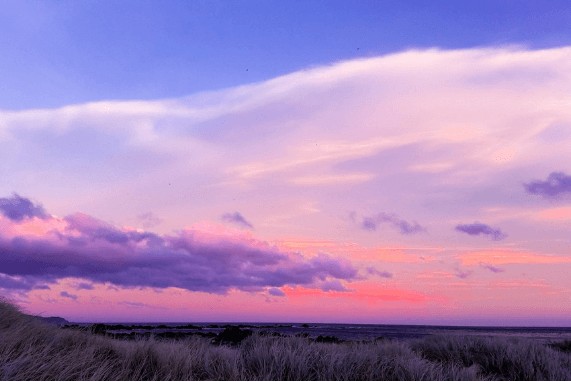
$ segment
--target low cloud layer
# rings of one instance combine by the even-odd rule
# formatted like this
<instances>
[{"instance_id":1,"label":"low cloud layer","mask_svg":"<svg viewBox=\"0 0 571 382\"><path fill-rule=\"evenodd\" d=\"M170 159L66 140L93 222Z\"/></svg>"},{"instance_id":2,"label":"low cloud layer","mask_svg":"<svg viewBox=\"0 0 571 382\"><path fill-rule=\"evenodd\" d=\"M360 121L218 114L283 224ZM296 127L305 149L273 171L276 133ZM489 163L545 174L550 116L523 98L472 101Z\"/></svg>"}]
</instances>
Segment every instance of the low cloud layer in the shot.
<instances>
[{"instance_id":1,"label":"low cloud layer","mask_svg":"<svg viewBox=\"0 0 571 382\"><path fill-rule=\"evenodd\" d=\"M252 224L242 215L238 212L233 212L235 213L226 213L220 218L224 221L229 222L235 224L244 228L252 229L254 228Z\"/></svg>"},{"instance_id":2,"label":"low cloud layer","mask_svg":"<svg viewBox=\"0 0 571 382\"><path fill-rule=\"evenodd\" d=\"M323 254L308 259L300 255L282 252L264 242L203 233L191 230L180 231L174 235L158 235L150 232L122 229L85 214L77 213L61 219L45 215L46 234L41 237L0 233L0 261L2 265L0 282L3 286L29 290L66 277L76 277L99 283L109 283L123 287L181 288L191 291L200 291L214 293L225 293L233 288L248 291L299 285L332 291L332 285L342 288L342 281L350 281L357 278L357 270L348 262ZM8 220L0 223L17 228L19 221ZM25 204L30 201L21 197Z\"/></svg>"},{"instance_id":3,"label":"low cloud layer","mask_svg":"<svg viewBox=\"0 0 571 382\"><path fill-rule=\"evenodd\" d=\"M389 272L385 271L380 271L373 267L368 267L367 269L367 273L370 275L374 275L383 278L392 278L393 276L393 274Z\"/></svg>"},{"instance_id":4,"label":"low cloud layer","mask_svg":"<svg viewBox=\"0 0 571 382\"><path fill-rule=\"evenodd\" d=\"M427 230L415 221L411 222L401 219L395 214L389 214L382 212L375 215L362 218L361 224L361 228L368 231L376 231L380 224L386 223L398 229L400 233L406 235L418 233L426 231Z\"/></svg>"},{"instance_id":5,"label":"low cloud layer","mask_svg":"<svg viewBox=\"0 0 571 382\"><path fill-rule=\"evenodd\" d=\"M553 198L558 197L564 194L571 194L571 177L563 172L551 172L545 181L537 180L524 184L524 187L527 192L534 195L538 195L547 198Z\"/></svg>"},{"instance_id":6,"label":"low cloud layer","mask_svg":"<svg viewBox=\"0 0 571 382\"><path fill-rule=\"evenodd\" d=\"M456 226L455 229L456 231L464 233L475 236L481 235L486 236L490 238L495 241L502 240L508 236L497 228L493 228L485 224L476 222L471 224L461 224Z\"/></svg>"}]
</instances>

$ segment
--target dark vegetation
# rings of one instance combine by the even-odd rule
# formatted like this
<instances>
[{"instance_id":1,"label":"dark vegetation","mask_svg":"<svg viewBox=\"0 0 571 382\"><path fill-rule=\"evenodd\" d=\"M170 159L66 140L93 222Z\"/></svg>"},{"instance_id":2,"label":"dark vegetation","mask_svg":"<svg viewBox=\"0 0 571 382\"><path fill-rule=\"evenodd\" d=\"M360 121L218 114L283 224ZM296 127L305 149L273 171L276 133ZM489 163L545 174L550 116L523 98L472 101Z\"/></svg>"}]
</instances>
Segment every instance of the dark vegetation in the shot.
<instances>
[{"instance_id":1,"label":"dark vegetation","mask_svg":"<svg viewBox=\"0 0 571 382\"><path fill-rule=\"evenodd\" d=\"M110 331L123 330L142 330L165 329L193 329L198 330L202 329L202 327L189 324L185 325L178 325L174 326L160 325L157 326L153 325L136 325L114 324L95 324L91 326L92 332L100 334ZM74 328L78 329L82 327L81 326L74 324L63 325L63 328Z\"/></svg>"},{"instance_id":2,"label":"dark vegetation","mask_svg":"<svg viewBox=\"0 0 571 382\"><path fill-rule=\"evenodd\" d=\"M563 352L570 353L571 353L571 340L567 340L560 342L551 344L552 347Z\"/></svg>"},{"instance_id":3,"label":"dark vegetation","mask_svg":"<svg viewBox=\"0 0 571 382\"><path fill-rule=\"evenodd\" d=\"M323 336L313 339L306 336L286 336L276 333L260 333L236 326L227 326L221 331L208 337L193 335L177 338L162 337L155 335L134 337L127 341L115 338L102 327L83 328L70 326L65 330L21 313L12 305L0 301L0 380L571 380L571 362L570 341L547 344L516 338L500 338L477 336L442 335L407 341L375 340L366 342L348 341L342 342L331 336ZM134 331L146 329L129 327L114 330Z\"/></svg>"}]
</instances>

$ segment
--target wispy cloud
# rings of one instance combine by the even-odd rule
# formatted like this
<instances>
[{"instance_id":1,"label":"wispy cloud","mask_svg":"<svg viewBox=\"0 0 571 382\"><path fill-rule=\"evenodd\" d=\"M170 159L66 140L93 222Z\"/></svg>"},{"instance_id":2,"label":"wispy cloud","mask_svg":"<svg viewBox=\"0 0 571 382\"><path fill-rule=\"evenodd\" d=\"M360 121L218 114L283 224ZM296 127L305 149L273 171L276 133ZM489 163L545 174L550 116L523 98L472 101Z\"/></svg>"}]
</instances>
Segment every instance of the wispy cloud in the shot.
<instances>
[{"instance_id":1,"label":"wispy cloud","mask_svg":"<svg viewBox=\"0 0 571 382\"><path fill-rule=\"evenodd\" d=\"M239 212L235 212L233 213L226 213L220 218L224 221L232 223L245 228L252 229L254 228L252 224L247 220Z\"/></svg>"},{"instance_id":2,"label":"wispy cloud","mask_svg":"<svg viewBox=\"0 0 571 382\"><path fill-rule=\"evenodd\" d=\"M285 296L285 294L281 289L277 288L269 288L268 291L269 294L273 296L281 297Z\"/></svg>"},{"instance_id":3,"label":"wispy cloud","mask_svg":"<svg viewBox=\"0 0 571 382\"><path fill-rule=\"evenodd\" d=\"M75 285L75 286L77 290L93 290L94 288L93 284L82 282L80 282Z\"/></svg>"},{"instance_id":4,"label":"wispy cloud","mask_svg":"<svg viewBox=\"0 0 571 382\"><path fill-rule=\"evenodd\" d=\"M330 291L341 292L345 292L349 291L341 282L340 280L330 280L328 281L322 282L320 286L320 289L326 292Z\"/></svg>"},{"instance_id":5,"label":"wispy cloud","mask_svg":"<svg viewBox=\"0 0 571 382\"><path fill-rule=\"evenodd\" d=\"M376 208L366 201L377 200L376 206L389 206L391 211L405 211L424 225L439 225L414 208L431 205L445 215L440 222L454 218L452 210L466 216L466 209L488 206L489 199L483 191L466 206L462 201L470 180L466 174L478 175L480 190L501 189L507 179L528 179L522 169L534 162L546 168L548 163L571 162L571 153L561 140L548 142L540 135L558 125L565 132L571 119L564 100L569 81L571 47L539 50L505 47L455 50L412 50L307 69L258 83L176 99L140 101L104 101L40 110L0 110L0 140L14 149L1 152L3 160L13 166L11 179L18 190L32 190L46 203L58 203L51 181L73 185L73 194L66 194L71 209L89 199L90 211L106 210L105 216L114 221L125 221L124 213L134 217L150 209L163 220L160 232L168 232L189 223L180 211L188 211L197 219L232 210L229 195L240 195L242 212L255 209L262 195L271 195L278 203L272 203L272 215L281 216L298 208L300 195L320 205L336 205L340 210ZM404 216L393 224L402 233L420 232L420 228ZM264 216L263 227L252 221L261 234L274 236L283 226L271 228ZM127 189L145 190L146 198L122 197ZM201 208L180 194L187 189L200 198ZM139 218L146 230L157 223L152 216ZM312 226L323 235L327 225L324 218ZM283 224L299 224L299 217L293 217ZM57 214L70 213L60 203ZM40 174L51 182L36 182ZM375 220L364 223L369 227L375 226ZM522 104L538 106L521 109Z\"/></svg>"},{"instance_id":6,"label":"wispy cloud","mask_svg":"<svg viewBox=\"0 0 571 382\"><path fill-rule=\"evenodd\" d=\"M41 280L31 277L11 276L0 272L0 289L13 290L20 290L24 291L26 290L37 289L50 290L49 286L43 284Z\"/></svg>"},{"instance_id":7,"label":"wispy cloud","mask_svg":"<svg viewBox=\"0 0 571 382\"><path fill-rule=\"evenodd\" d=\"M567 264L571 263L571 257L564 255L548 255L524 251L521 251L509 249L489 249L491 250L471 251L466 252L458 255L457 258L462 264L468 266L486 264L496 266L510 264L521 264L532 265L534 266L543 264L544 265Z\"/></svg>"},{"instance_id":8,"label":"wispy cloud","mask_svg":"<svg viewBox=\"0 0 571 382\"><path fill-rule=\"evenodd\" d=\"M58 220L53 217L47 218L67 225L62 229L53 228L48 235L42 238L21 236L9 237L0 233L0 254L2 258L2 272L10 277L27 278L34 281L28 285L29 289L67 277L75 277L102 283L106 282L125 287L177 288L215 293L225 293L231 289L254 290L268 288L277 288L287 285L320 286L328 290L340 280L350 281L357 278L357 270L348 262L322 253L309 259L299 254L284 253L261 241L224 236L203 236L199 231L186 230L180 231L175 235L158 235L153 233L119 228L85 214L77 213Z\"/></svg>"},{"instance_id":9,"label":"wispy cloud","mask_svg":"<svg viewBox=\"0 0 571 382\"><path fill-rule=\"evenodd\" d=\"M61 293L60 291L60 296L66 298L76 301L75 300L79 299L78 298L78 296L70 293L66 291L62 291Z\"/></svg>"},{"instance_id":10,"label":"wispy cloud","mask_svg":"<svg viewBox=\"0 0 571 382\"><path fill-rule=\"evenodd\" d=\"M152 307L151 305L140 302L128 301L122 301L118 303L118 304L126 306L130 308L137 308L135 309L142 308L147 308Z\"/></svg>"},{"instance_id":11,"label":"wispy cloud","mask_svg":"<svg viewBox=\"0 0 571 382\"><path fill-rule=\"evenodd\" d=\"M506 271L502 268L500 268L493 265L484 263L480 263L480 266L494 273L500 273Z\"/></svg>"},{"instance_id":12,"label":"wispy cloud","mask_svg":"<svg viewBox=\"0 0 571 382\"><path fill-rule=\"evenodd\" d=\"M371 275L375 275L382 278L392 278L393 276L393 274L389 272L385 271L380 271L373 267L368 267L367 269L367 273Z\"/></svg>"},{"instance_id":13,"label":"wispy cloud","mask_svg":"<svg viewBox=\"0 0 571 382\"><path fill-rule=\"evenodd\" d=\"M524 187L527 192L534 195L538 195L547 198L555 198L565 194L571 194L571 177L563 172L551 172L545 181L537 180L524 184Z\"/></svg>"},{"instance_id":14,"label":"wispy cloud","mask_svg":"<svg viewBox=\"0 0 571 382\"><path fill-rule=\"evenodd\" d=\"M472 275L473 271L471 270L464 270L457 267L455 270L455 276L461 279L465 279Z\"/></svg>"},{"instance_id":15,"label":"wispy cloud","mask_svg":"<svg viewBox=\"0 0 571 382\"><path fill-rule=\"evenodd\" d=\"M395 228L397 228L402 234L406 235L418 233L427 231L425 228L415 221L409 222L398 217L397 215L382 212L375 215L363 217L361 223L361 228L368 231L373 231L377 230L378 226L383 223L387 223Z\"/></svg>"},{"instance_id":16,"label":"wispy cloud","mask_svg":"<svg viewBox=\"0 0 571 382\"><path fill-rule=\"evenodd\" d=\"M502 240L508 236L498 228L494 228L482 223L476 222L469 224L460 224L455 227L455 231L466 233L466 234L475 236L482 235L490 237L493 240Z\"/></svg>"},{"instance_id":17,"label":"wispy cloud","mask_svg":"<svg viewBox=\"0 0 571 382\"><path fill-rule=\"evenodd\" d=\"M147 212L137 216L138 218L142 223L144 228L148 229L154 227L158 225L162 222L162 219L161 219L151 212Z\"/></svg>"}]
</instances>

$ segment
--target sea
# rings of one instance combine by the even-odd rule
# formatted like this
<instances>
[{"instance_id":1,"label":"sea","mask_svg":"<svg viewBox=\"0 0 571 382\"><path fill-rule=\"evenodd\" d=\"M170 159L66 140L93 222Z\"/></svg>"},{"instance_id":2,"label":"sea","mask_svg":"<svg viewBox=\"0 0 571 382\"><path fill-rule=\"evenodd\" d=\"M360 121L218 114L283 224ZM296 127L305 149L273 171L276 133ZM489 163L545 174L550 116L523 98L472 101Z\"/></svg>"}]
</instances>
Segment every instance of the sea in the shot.
<instances>
[{"instance_id":1,"label":"sea","mask_svg":"<svg viewBox=\"0 0 571 382\"><path fill-rule=\"evenodd\" d=\"M108 323L104 325L122 325L126 328L114 330L107 330L108 333L163 333L167 332L176 333L209 333L216 334L220 333L228 326L236 326L241 329L250 330L255 332L276 333L293 336L298 335L314 338L321 336L335 337L340 340L365 341L379 339L413 339L436 335L448 335L506 337L524 338L547 343L565 340L571 340L571 327L505 327L475 326L452 326L398 325L356 324L283 323L198 323Z\"/></svg>"}]
</instances>

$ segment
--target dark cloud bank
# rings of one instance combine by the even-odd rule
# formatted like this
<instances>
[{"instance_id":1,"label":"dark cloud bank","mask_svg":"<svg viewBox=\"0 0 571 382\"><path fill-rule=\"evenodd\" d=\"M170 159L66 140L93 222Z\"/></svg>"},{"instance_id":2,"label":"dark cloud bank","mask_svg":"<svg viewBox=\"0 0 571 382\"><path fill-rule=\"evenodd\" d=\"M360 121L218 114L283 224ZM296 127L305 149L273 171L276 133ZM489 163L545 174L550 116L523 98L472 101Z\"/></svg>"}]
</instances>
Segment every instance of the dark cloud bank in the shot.
<instances>
[{"instance_id":1,"label":"dark cloud bank","mask_svg":"<svg viewBox=\"0 0 571 382\"><path fill-rule=\"evenodd\" d=\"M278 288L288 285L318 286L323 290L332 290L332 285L341 285L340 281L350 281L358 278L357 271L349 262L323 254L307 259L298 254L285 253L265 243L228 238L206 239L196 231L181 231L173 235L158 235L154 233L120 229L83 213L64 217L66 228L46 238L6 237L0 232L0 287L31 290L65 277L79 277L93 282L110 283L124 287L146 287L159 288L176 287L192 291L200 291L212 293L225 293L232 289L252 291L269 289L273 296L281 295ZM1 199L0 213L9 219L15 224L29 218L53 219L42 208L15 194L14 197ZM79 289L89 289L91 284L85 284Z\"/></svg>"},{"instance_id":2,"label":"dark cloud bank","mask_svg":"<svg viewBox=\"0 0 571 382\"><path fill-rule=\"evenodd\" d=\"M507 235L497 228L493 228L483 223L476 222L471 224L461 224L456 226L454 230L461 232L471 235L482 235L487 236L493 240L497 241L503 239L507 237Z\"/></svg>"}]
</instances>

